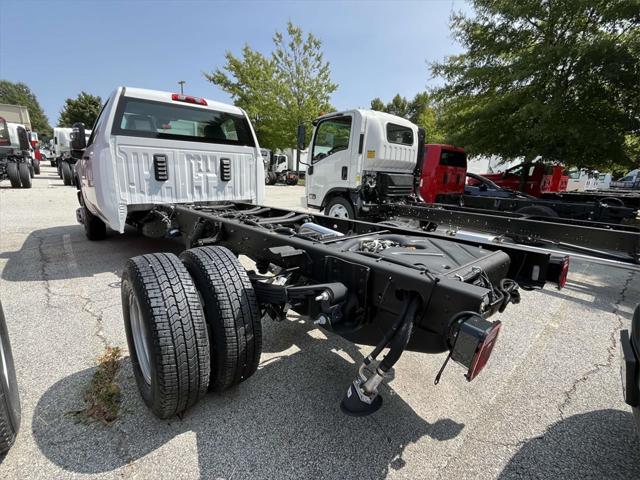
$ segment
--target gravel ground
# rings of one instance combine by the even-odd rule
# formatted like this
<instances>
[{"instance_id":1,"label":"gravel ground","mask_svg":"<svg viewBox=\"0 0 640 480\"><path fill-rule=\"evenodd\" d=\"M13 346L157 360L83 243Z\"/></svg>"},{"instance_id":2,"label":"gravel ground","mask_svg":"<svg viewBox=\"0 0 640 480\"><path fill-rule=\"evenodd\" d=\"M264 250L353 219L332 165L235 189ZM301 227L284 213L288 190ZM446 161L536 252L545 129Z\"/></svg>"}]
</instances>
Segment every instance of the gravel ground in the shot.
<instances>
[{"instance_id":1,"label":"gravel ground","mask_svg":"<svg viewBox=\"0 0 640 480\"><path fill-rule=\"evenodd\" d=\"M266 323L264 352L259 370L249 381L221 395L209 395L182 418L159 421L145 408L137 392L128 357L120 306L119 275L127 257L162 250L180 251L181 245L141 238L136 233L111 234L105 242L87 242L82 227L75 222L76 190L64 186L51 167L43 167L31 190L10 189L5 181L0 187L0 291L13 346L23 410L22 427L16 443L0 465L1 479L70 478L209 478L216 479L353 478L487 478L640 479L640 444L633 430L631 413L622 400L619 371L618 330L629 324L633 308L640 300L640 273L574 262L567 288L523 293L522 302L499 316L505 325L488 367L474 382L466 383L461 369L450 365L438 387L432 381L445 356L406 353L395 368L395 377L384 389L384 407L377 413L361 420L343 416L337 405L368 347L358 347L315 328L299 317L278 324ZM118 379L123 390L123 413L112 426L79 423L68 413L83 408L83 394L95 369L96 359L108 344L124 350L123 367ZM303 187L267 187L268 204L298 209Z\"/></svg>"}]
</instances>

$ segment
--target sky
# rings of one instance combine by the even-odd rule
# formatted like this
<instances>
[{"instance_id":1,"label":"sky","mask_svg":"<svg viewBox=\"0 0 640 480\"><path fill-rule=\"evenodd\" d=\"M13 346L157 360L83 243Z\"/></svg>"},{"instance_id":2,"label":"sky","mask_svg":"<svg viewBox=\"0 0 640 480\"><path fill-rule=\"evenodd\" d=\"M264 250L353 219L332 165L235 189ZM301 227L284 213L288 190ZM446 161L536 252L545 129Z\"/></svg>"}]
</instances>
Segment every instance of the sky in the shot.
<instances>
[{"instance_id":1,"label":"sky","mask_svg":"<svg viewBox=\"0 0 640 480\"><path fill-rule=\"evenodd\" d=\"M321 40L325 60L329 61L333 80L339 87L332 97L332 104L339 110L369 106L372 98L379 97L388 102L396 93L409 97L441 81L432 77L427 64L461 52L461 47L454 40L449 29L449 16L456 11L470 12L470 6L461 0L383 1L237 1L233 2L156 0L152 1L26 1L0 0L0 79L27 83L35 94L53 126L57 123L65 99L83 91L106 98L119 85L179 92L178 80L186 80L184 93L229 102L229 96L204 78L203 73L224 66L226 51L238 54L245 43L266 55L272 51L274 31L284 31L289 20Z\"/></svg>"}]
</instances>

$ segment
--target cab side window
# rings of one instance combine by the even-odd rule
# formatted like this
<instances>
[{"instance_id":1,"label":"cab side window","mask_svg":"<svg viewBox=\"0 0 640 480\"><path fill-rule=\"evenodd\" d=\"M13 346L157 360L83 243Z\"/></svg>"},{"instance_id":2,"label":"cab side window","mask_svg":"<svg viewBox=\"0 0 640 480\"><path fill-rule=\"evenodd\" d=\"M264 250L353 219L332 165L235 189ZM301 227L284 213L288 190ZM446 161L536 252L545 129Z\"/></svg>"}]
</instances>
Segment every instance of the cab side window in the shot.
<instances>
[{"instance_id":1,"label":"cab side window","mask_svg":"<svg viewBox=\"0 0 640 480\"><path fill-rule=\"evenodd\" d=\"M336 152L348 149L352 123L352 116L344 116L325 120L320 123L316 130L312 152L312 162L316 162Z\"/></svg>"}]
</instances>

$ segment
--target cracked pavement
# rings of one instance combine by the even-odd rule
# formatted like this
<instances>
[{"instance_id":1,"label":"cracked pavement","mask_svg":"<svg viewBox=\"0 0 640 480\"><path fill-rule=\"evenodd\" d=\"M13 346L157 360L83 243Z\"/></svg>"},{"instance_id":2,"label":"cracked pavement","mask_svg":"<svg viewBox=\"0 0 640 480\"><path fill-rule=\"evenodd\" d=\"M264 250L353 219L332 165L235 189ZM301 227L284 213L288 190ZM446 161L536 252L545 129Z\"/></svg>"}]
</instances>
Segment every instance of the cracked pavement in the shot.
<instances>
[{"instance_id":1,"label":"cracked pavement","mask_svg":"<svg viewBox=\"0 0 640 480\"><path fill-rule=\"evenodd\" d=\"M406 353L395 368L394 379L383 388L384 406L372 417L357 419L343 416L337 406L367 348L354 346L299 319L265 325L264 351L258 372L244 384L221 395L209 395L183 417L161 422L152 416L140 400L131 370L121 316L119 277L126 258L153 251L180 251L181 244L145 239L132 232L122 235L112 233L105 242L87 242L82 227L75 222L76 190L62 185L53 168L43 167L31 190L14 190L0 184L0 293L13 346L23 410L21 430L16 444L0 464L1 479L74 478L279 478L490 478L596 478L621 479L640 478L640 443L634 433L630 411L622 401L618 354L618 330L629 325L634 305L640 301L640 274L574 261L566 289L522 293L522 301L498 317L504 324L489 365L476 380L468 384L457 365L448 366L438 387L432 381L446 356ZM77 424L68 413L83 407L82 395L94 371L97 356L109 345L122 347L124 359L119 379L123 394L122 417L112 426ZM267 187L267 203L297 209L303 187Z\"/></svg>"}]
</instances>

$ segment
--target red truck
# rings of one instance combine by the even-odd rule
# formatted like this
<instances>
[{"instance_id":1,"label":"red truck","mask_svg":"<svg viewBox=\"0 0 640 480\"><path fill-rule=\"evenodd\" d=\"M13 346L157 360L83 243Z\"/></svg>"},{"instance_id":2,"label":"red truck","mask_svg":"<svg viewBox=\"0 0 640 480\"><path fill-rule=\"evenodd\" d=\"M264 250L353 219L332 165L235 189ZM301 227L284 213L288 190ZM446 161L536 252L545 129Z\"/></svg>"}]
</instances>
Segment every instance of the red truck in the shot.
<instances>
[{"instance_id":1,"label":"red truck","mask_svg":"<svg viewBox=\"0 0 640 480\"><path fill-rule=\"evenodd\" d=\"M441 195L463 194L465 185L467 165L467 157L463 148L457 147L451 145L435 144L427 144L424 148L424 153L421 172L419 182L419 193L425 203L436 203Z\"/></svg>"},{"instance_id":2,"label":"red truck","mask_svg":"<svg viewBox=\"0 0 640 480\"><path fill-rule=\"evenodd\" d=\"M545 193L566 191L569 178L562 165L551 165L540 162L530 164L524 193L538 198ZM520 191L520 187L521 177L525 164L520 164L499 173L486 173L481 175L501 187L516 191ZM473 180L469 180L469 184L474 185L477 183Z\"/></svg>"}]
</instances>

